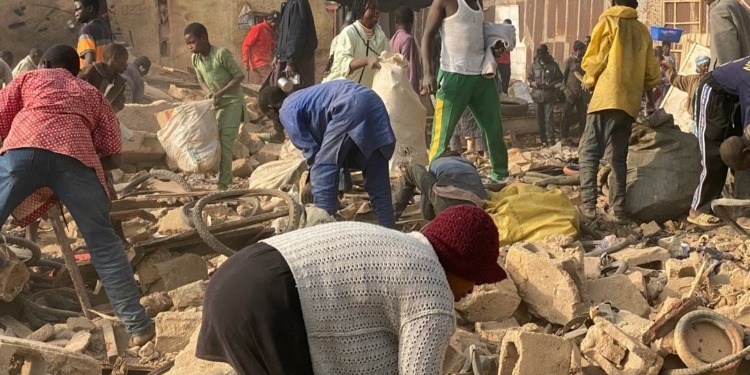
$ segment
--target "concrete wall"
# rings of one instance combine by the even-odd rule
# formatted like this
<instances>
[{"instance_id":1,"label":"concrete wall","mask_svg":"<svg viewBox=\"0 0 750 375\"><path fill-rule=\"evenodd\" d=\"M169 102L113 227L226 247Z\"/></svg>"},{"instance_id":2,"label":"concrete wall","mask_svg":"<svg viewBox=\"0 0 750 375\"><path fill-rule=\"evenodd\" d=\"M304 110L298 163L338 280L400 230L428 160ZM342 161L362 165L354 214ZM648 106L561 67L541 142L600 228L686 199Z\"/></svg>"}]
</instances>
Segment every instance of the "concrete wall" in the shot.
<instances>
[{"instance_id":1,"label":"concrete wall","mask_svg":"<svg viewBox=\"0 0 750 375\"><path fill-rule=\"evenodd\" d=\"M0 49L6 49L13 52L16 63L27 55L30 49L35 47L46 48L59 43L75 45L77 37L78 26L76 25L72 28L67 27L68 22L73 22L73 0L48 0L31 2L19 0L0 0Z\"/></svg>"}]
</instances>

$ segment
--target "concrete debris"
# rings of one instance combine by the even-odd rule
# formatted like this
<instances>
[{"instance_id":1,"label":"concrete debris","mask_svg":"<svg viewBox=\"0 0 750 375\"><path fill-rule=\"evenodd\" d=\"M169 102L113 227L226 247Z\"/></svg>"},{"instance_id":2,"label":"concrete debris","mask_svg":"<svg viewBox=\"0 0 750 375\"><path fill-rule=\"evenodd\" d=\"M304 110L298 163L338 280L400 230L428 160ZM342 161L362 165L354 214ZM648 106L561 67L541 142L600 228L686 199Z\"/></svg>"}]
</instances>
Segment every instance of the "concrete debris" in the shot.
<instances>
[{"instance_id":1,"label":"concrete debris","mask_svg":"<svg viewBox=\"0 0 750 375\"><path fill-rule=\"evenodd\" d=\"M182 209L179 208L168 211L166 215L159 220L157 233L164 235L172 235L181 233L193 229L186 221L183 214Z\"/></svg>"},{"instance_id":2,"label":"concrete debris","mask_svg":"<svg viewBox=\"0 0 750 375\"><path fill-rule=\"evenodd\" d=\"M67 375L101 375L101 363L94 358L67 350L53 345L22 339L0 336L0 369L10 369L12 360L21 360L25 362L23 367L27 371L23 374L38 374L43 373L36 369L42 369L44 374Z\"/></svg>"},{"instance_id":3,"label":"concrete debris","mask_svg":"<svg viewBox=\"0 0 750 375\"><path fill-rule=\"evenodd\" d=\"M457 328L454 332L450 340L448 348L446 351L442 369L443 374L453 373L457 372L461 369L465 362L468 348L473 345L491 352L496 352L497 348L497 344L490 343L482 339L479 335L460 328Z\"/></svg>"},{"instance_id":4,"label":"concrete debris","mask_svg":"<svg viewBox=\"0 0 750 375\"><path fill-rule=\"evenodd\" d=\"M251 162L248 158L243 158L233 161L232 166L232 173L234 177L243 178L251 177L250 176L254 170L253 164Z\"/></svg>"},{"instance_id":5,"label":"concrete debris","mask_svg":"<svg viewBox=\"0 0 750 375\"><path fill-rule=\"evenodd\" d=\"M199 312L162 312L155 318L156 334L156 344L155 349L162 353L169 353L180 352L186 347L189 342L190 337L185 334L188 332L192 332L200 325L202 314Z\"/></svg>"},{"instance_id":6,"label":"concrete debris","mask_svg":"<svg viewBox=\"0 0 750 375\"><path fill-rule=\"evenodd\" d=\"M258 153L266 144L257 134L253 134L251 130L247 125L244 124L240 126L236 142L244 146L248 151L249 155L254 155Z\"/></svg>"},{"instance_id":7,"label":"concrete debris","mask_svg":"<svg viewBox=\"0 0 750 375\"><path fill-rule=\"evenodd\" d=\"M664 268L664 264L670 257L669 251L660 247L653 247L644 249L628 248L611 255L617 261L623 261L627 262L629 266L637 266L648 269L661 270Z\"/></svg>"},{"instance_id":8,"label":"concrete debris","mask_svg":"<svg viewBox=\"0 0 750 375\"><path fill-rule=\"evenodd\" d=\"M29 280L31 275L29 269L24 265L10 248L3 243L0 246L0 301L7 302L11 302L19 295L26 285Z\"/></svg>"},{"instance_id":9,"label":"concrete debris","mask_svg":"<svg viewBox=\"0 0 750 375\"><path fill-rule=\"evenodd\" d=\"M547 244L516 244L510 247L505 262L505 269L517 287L519 295L529 308L529 312L550 322L561 325L566 323L576 316L585 312L588 305L588 300L585 296L585 279L583 267L583 249L579 246L563 249L551 249Z\"/></svg>"},{"instance_id":10,"label":"concrete debris","mask_svg":"<svg viewBox=\"0 0 750 375\"><path fill-rule=\"evenodd\" d=\"M156 316L161 312L167 311L173 306L173 302L169 296L167 292L156 292L141 298L140 302L146 310L148 316L152 318Z\"/></svg>"},{"instance_id":11,"label":"concrete debris","mask_svg":"<svg viewBox=\"0 0 750 375\"><path fill-rule=\"evenodd\" d=\"M521 301L515 286L512 281L506 279L499 283L476 286L472 292L456 304L456 308L463 317L471 323L494 321L503 321L513 316Z\"/></svg>"},{"instance_id":12,"label":"concrete debris","mask_svg":"<svg viewBox=\"0 0 750 375\"><path fill-rule=\"evenodd\" d=\"M205 95L202 91L189 89L188 88L178 87L175 85L170 85L168 92L169 95L176 99L184 102L199 101L205 99Z\"/></svg>"},{"instance_id":13,"label":"concrete debris","mask_svg":"<svg viewBox=\"0 0 750 375\"><path fill-rule=\"evenodd\" d=\"M54 336L55 330L54 326L50 324L47 324L25 337L25 339L33 341L44 342L48 340Z\"/></svg>"},{"instance_id":14,"label":"concrete debris","mask_svg":"<svg viewBox=\"0 0 750 375\"><path fill-rule=\"evenodd\" d=\"M268 143L252 156L262 164L266 164L266 163L279 160L282 150L283 145L276 143Z\"/></svg>"},{"instance_id":15,"label":"concrete debris","mask_svg":"<svg viewBox=\"0 0 750 375\"><path fill-rule=\"evenodd\" d=\"M72 317L67 319L66 323L68 328L75 332L84 331L91 331L96 329L96 325L88 319L81 317Z\"/></svg>"},{"instance_id":16,"label":"concrete debris","mask_svg":"<svg viewBox=\"0 0 750 375\"><path fill-rule=\"evenodd\" d=\"M197 307L202 306L204 297L206 290L206 282L202 281L197 281L168 292L168 294L176 308L181 309L189 307Z\"/></svg>"},{"instance_id":17,"label":"concrete debris","mask_svg":"<svg viewBox=\"0 0 750 375\"><path fill-rule=\"evenodd\" d=\"M67 325L68 324L55 324L54 327L54 334L53 338L56 340L69 340L74 336L75 332L69 329Z\"/></svg>"},{"instance_id":18,"label":"concrete debris","mask_svg":"<svg viewBox=\"0 0 750 375\"><path fill-rule=\"evenodd\" d=\"M248 148L242 144L237 142L232 146L232 150L233 158L236 159L244 159L250 157L250 153Z\"/></svg>"},{"instance_id":19,"label":"concrete debris","mask_svg":"<svg viewBox=\"0 0 750 375\"><path fill-rule=\"evenodd\" d=\"M149 342L142 346L138 351L138 357L143 358L151 358L156 352L158 356L158 352L156 351L154 341L149 341Z\"/></svg>"},{"instance_id":20,"label":"concrete debris","mask_svg":"<svg viewBox=\"0 0 750 375\"><path fill-rule=\"evenodd\" d=\"M475 323L475 332L482 338L499 344L502 343L504 337L508 331L520 329L519 325L515 318L510 318L501 322L479 322Z\"/></svg>"},{"instance_id":21,"label":"concrete debris","mask_svg":"<svg viewBox=\"0 0 750 375\"><path fill-rule=\"evenodd\" d=\"M0 316L0 325L4 330L6 336L22 338L25 338L33 333L33 331L25 325L13 317L9 315Z\"/></svg>"},{"instance_id":22,"label":"concrete debris","mask_svg":"<svg viewBox=\"0 0 750 375\"><path fill-rule=\"evenodd\" d=\"M198 280L203 280L207 279L207 270L206 263L200 256L190 253L173 257L169 255L164 260L164 254L154 254L144 259L137 267L137 271L141 284L141 288L146 292L170 291Z\"/></svg>"},{"instance_id":23,"label":"concrete debris","mask_svg":"<svg viewBox=\"0 0 750 375\"><path fill-rule=\"evenodd\" d=\"M70 339L53 339L55 340L48 341L47 344L62 348L65 348L70 341ZM73 336L74 335L71 335L71 339Z\"/></svg>"},{"instance_id":24,"label":"concrete debris","mask_svg":"<svg viewBox=\"0 0 750 375\"><path fill-rule=\"evenodd\" d=\"M79 353L84 353L88 347L92 336L90 332L83 330L77 332L69 341L64 348L67 350Z\"/></svg>"},{"instance_id":25,"label":"concrete debris","mask_svg":"<svg viewBox=\"0 0 750 375\"><path fill-rule=\"evenodd\" d=\"M193 332L190 338L188 345L176 356L173 368L164 375L236 375L236 372L227 364L219 362L211 362L202 360L195 357L195 355L200 327L199 325Z\"/></svg>"},{"instance_id":26,"label":"concrete debris","mask_svg":"<svg viewBox=\"0 0 750 375\"><path fill-rule=\"evenodd\" d=\"M581 374L580 359L571 342L558 336L543 334L517 331L507 333L504 337L500 351L499 368L498 375L515 375L536 374L559 375Z\"/></svg>"},{"instance_id":27,"label":"concrete debris","mask_svg":"<svg viewBox=\"0 0 750 375\"><path fill-rule=\"evenodd\" d=\"M586 358L599 366L609 375L657 375L662 367L663 361L662 357L652 350L628 335L606 319L596 317L594 326L590 328L581 345L581 351Z\"/></svg>"},{"instance_id":28,"label":"concrete debris","mask_svg":"<svg viewBox=\"0 0 750 375\"><path fill-rule=\"evenodd\" d=\"M653 236L657 234L662 230L658 223L654 222L656 221L650 221L652 222L645 224L643 224L639 227L641 228L643 237L649 237Z\"/></svg>"},{"instance_id":29,"label":"concrete debris","mask_svg":"<svg viewBox=\"0 0 750 375\"><path fill-rule=\"evenodd\" d=\"M587 291L592 305L607 302L612 302L612 305L622 310L627 310L641 317L648 317L651 312L649 304L636 287L626 275L615 275L587 282Z\"/></svg>"}]
</instances>

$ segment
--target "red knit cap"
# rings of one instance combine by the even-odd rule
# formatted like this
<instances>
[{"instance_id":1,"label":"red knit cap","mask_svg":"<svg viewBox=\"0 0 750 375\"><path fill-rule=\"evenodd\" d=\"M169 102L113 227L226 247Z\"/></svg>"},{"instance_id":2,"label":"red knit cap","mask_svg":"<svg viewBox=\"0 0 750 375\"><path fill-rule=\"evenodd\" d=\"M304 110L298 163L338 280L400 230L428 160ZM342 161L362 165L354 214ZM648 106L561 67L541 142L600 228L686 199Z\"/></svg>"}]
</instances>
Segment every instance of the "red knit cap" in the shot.
<instances>
[{"instance_id":1,"label":"red knit cap","mask_svg":"<svg viewBox=\"0 0 750 375\"><path fill-rule=\"evenodd\" d=\"M507 278L506 274L498 264L499 250L499 237L498 230L491 217L481 209L475 206L462 205L448 208L440 213L434 220L425 227L422 233L429 241L437 255L442 266L448 271L456 275L479 284L495 283Z\"/></svg>"}]
</instances>

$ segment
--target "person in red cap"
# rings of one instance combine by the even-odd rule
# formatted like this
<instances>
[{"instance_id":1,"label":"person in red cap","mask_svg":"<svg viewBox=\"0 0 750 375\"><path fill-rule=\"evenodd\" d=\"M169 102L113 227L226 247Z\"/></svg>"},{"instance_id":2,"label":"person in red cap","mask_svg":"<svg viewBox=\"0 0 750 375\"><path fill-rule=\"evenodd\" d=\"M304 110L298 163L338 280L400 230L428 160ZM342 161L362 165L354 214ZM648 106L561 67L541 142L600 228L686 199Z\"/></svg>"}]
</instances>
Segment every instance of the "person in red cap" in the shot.
<instances>
[{"instance_id":1,"label":"person in red cap","mask_svg":"<svg viewBox=\"0 0 750 375\"><path fill-rule=\"evenodd\" d=\"M203 319L195 356L205 360L229 363L238 374L414 374L439 375L448 343L454 329L454 303L468 294L476 284L497 283L507 276L498 264L499 248L498 230L490 216L481 209L471 206L454 206L443 211L420 233L403 233L370 224L350 222L331 223L279 235L244 249L230 258L218 269L209 282L204 302Z\"/></svg>"}]
</instances>

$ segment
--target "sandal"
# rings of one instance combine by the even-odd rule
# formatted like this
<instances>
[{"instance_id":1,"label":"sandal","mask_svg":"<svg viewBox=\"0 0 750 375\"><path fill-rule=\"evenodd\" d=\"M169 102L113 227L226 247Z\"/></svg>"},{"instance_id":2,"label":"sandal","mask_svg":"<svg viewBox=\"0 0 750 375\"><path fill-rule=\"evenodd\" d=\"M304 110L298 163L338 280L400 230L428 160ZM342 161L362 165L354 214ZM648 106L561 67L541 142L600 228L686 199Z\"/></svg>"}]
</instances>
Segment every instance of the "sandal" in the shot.
<instances>
[{"instance_id":1,"label":"sandal","mask_svg":"<svg viewBox=\"0 0 750 375\"><path fill-rule=\"evenodd\" d=\"M706 213L702 213L695 217L688 216L687 221L692 224L697 225L703 228L714 228L722 225L722 220L715 216Z\"/></svg>"}]
</instances>

